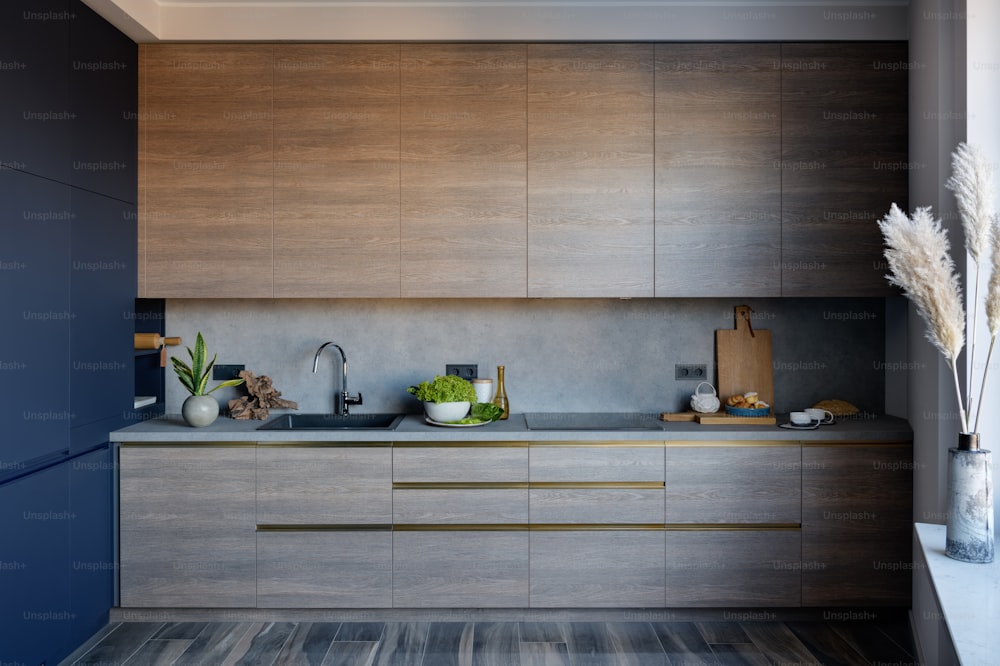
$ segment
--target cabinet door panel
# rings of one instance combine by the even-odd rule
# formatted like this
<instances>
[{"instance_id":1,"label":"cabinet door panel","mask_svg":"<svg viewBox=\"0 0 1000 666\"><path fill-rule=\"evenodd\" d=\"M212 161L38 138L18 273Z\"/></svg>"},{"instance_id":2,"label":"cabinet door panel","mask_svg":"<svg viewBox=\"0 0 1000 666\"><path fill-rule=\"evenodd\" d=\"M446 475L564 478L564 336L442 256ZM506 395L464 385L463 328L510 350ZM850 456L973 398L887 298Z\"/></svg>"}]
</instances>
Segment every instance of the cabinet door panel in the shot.
<instances>
[{"instance_id":1,"label":"cabinet door panel","mask_svg":"<svg viewBox=\"0 0 1000 666\"><path fill-rule=\"evenodd\" d=\"M421 447L397 446L393 450L393 482L406 482L438 483L447 482L524 482L528 480L529 447L459 446Z\"/></svg>"},{"instance_id":2,"label":"cabinet door panel","mask_svg":"<svg viewBox=\"0 0 1000 666\"><path fill-rule=\"evenodd\" d=\"M529 44L528 53L528 297L640 297L653 295L654 216L653 193L654 162L653 157L653 46L646 44Z\"/></svg>"},{"instance_id":3,"label":"cabinet door panel","mask_svg":"<svg viewBox=\"0 0 1000 666\"><path fill-rule=\"evenodd\" d=\"M527 241L526 185L526 48L524 44L403 44L401 60L402 171L401 175L402 289L403 297L524 297L527 293L525 268Z\"/></svg>"},{"instance_id":4,"label":"cabinet door panel","mask_svg":"<svg viewBox=\"0 0 1000 666\"><path fill-rule=\"evenodd\" d=\"M833 44L782 44L782 258L782 296L885 296L895 292L885 279L882 236L876 224L894 202L907 211L908 175L908 72L906 43L862 43L848 48Z\"/></svg>"},{"instance_id":5,"label":"cabinet door panel","mask_svg":"<svg viewBox=\"0 0 1000 666\"><path fill-rule=\"evenodd\" d=\"M254 449L249 447L173 447L127 446L120 449L120 585L122 606L181 607L254 607L256 600L256 575L254 487Z\"/></svg>"},{"instance_id":6,"label":"cabinet door panel","mask_svg":"<svg viewBox=\"0 0 1000 666\"><path fill-rule=\"evenodd\" d=\"M266 45L146 44L140 46L140 59L144 69L140 121L144 152L140 160L140 182L144 191L140 211L143 252L138 258L146 297L272 297L273 148L272 143L272 46Z\"/></svg>"},{"instance_id":7,"label":"cabinet door panel","mask_svg":"<svg viewBox=\"0 0 1000 666\"><path fill-rule=\"evenodd\" d=\"M656 44L656 296L779 296L781 292L781 200L780 47L775 44Z\"/></svg>"},{"instance_id":8,"label":"cabinet door panel","mask_svg":"<svg viewBox=\"0 0 1000 666\"><path fill-rule=\"evenodd\" d=\"M70 187L41 178L0 167L0 235L4 239L0 251L0 300L3 304L4 320L0 330L0 346L3 350L4 376L10 387L0 402L0 416L4 424L4 434L0 446L0 470L19 469L10 465L67 450L71 423L70 392L70 326L73 321L70 293L71 265L70 242L72 210Z\"/></svg>"},{"instance_id":9,"label":"cabinet door panel","mask_svg":"<svg viewBox=\"0 0 1000 666\"><path fill-rule=\"evenodd\" d=\"M538 445L530 449L530 481L536 482L662 482L664 478L664 451L662 445L646 446L566 446L560 445L552 446Z\"/></svg>"},{"instance_id":10,"label":"cabinet door panel","mask_svg":"<svg viewBox=\"0 0 1000 666\"><path fill-rule=\"evenodd\" d=\"M257 607L262 608L390 608L392 603L392 531L359 531L337 530L312 532L264 531L257 533Z\"/></svg>"},{"instance_id":11,"label":"cabinet door panel","mask_svg":"<svg viewBox=\"0 0 1000 666\"><path fill-rule=\"evenodd\" d=\"M391 483L392 453L390 447L261 447L257 453L257 524L265 525L326 524L346 525L357 524L389 524L392 519L392 498Z\"/></svg>"},{"instance_id":12,"label":"cabinet door panel","mask_svg":"<svg viewBox=\"0 0 1000 666\"><path fill-rule=\"evenodd\" d=\"M530 605L534 607L663 607L665 598L664 531L640 531L594 530L590 531L532 531L530 544L531 572Z\"/></svg>"},{"instance_id":13,"label":"cabinet door panel","mask_svg":"<svg viewBox=\"0 0 1000 666\"><path fill-rule=\"evenodd\" d=\"M396 531L393 536L393 605L398 608L445 607L524 607L528 605L528 531L490 531Z\"/></svg>"},{"instance_id":14,"label":"cabinet door panel","mask_svg":"<svg viewBox=\"0 0 1000 666\"><path fill-rule=\"evenodd\" d=\"M802 522L803 604L811 606L834 605L908 605L911 596L912 528L912 447L908 445L859 445L844 444L837 446L803 446L803 517Z\"/></svg>"},{"instance_id":15,"label":"cabinet door panel","mask_svg":"<svg viewBox=\"0 0 1000 666\"><path fill-rule=\"evenodd\" d=\"M393 490L393 523L398 524L502 524L506 523L523 524L528 523L528 488L484 488L458 489L454 488L432 489L409 488Z\"/></svg>"},{"instance_id":16,"label":"cabinet door panel","mask_svg":"<svg viewBox=\"0 0 1000 666\"><path fill-rule=\"evenodd\" d=\"M792 446L666 447L666 523L799 523L801 519L801 448L797 445Z\"/></svg>"},{"instance_id":17,"label":"cabinet door panel","mask_svg":"<svg viewBox=\"0 0 1000 666\"><path fill-rule=\"evenodd\" d=\"M798 530L781 531L725 530L693 531L668 531L666 535L666 592L667 606L675 607L780 606L799 606L801 600L800 569L801 536Z\"/></svg>"},{"instance_id":18,"label":"cabinet door panel","mask_svg":"<svg viewBox=\"0 0 1000 666\"><path fill-rule=\"evenodd\" d=\"M400 296L399 157L400 135L399 92L399 45L297 44L277 48L274 69L275 148L274 191L274 296L279 297L396 297Z\"/></svg>"},{"instance_id":19,"label":"cabinet door panel","mask_svg":"<svg viewBox=\"0 0 1000 666\"><path fill-rule=\"evenodd\" d=\"M624 523L647 524L662 524L664 516L664 489L630 488L626 487L612 488L571 488L532 488L530 495L530 510L532 523L588 523L615 524Z\"/></svg>"}]
</instances>

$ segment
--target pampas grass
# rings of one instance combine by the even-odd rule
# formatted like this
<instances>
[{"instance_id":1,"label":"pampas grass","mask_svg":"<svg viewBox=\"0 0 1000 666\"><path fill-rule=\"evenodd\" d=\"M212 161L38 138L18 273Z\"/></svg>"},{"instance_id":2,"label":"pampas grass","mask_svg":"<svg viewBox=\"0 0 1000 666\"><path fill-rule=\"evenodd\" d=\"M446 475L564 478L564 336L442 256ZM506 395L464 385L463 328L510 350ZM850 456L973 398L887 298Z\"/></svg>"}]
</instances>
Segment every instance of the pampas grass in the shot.
<instances>
[{"instance_id":1,"label":"pampas grass","mask_svg":"<svg viewBox=\"0 0 1000 666\"><path fill-rule=\"evenodd\" d=\"M959 278L949 251L950 245L940 221L933 218L929 208L917 208L911 219L896 204L892 204L890 211L879 223L887 246L885 254L891 274L886 277L890 283L899 286L916 307L918 312L928 325L927 337L946 359L954 377L963 431L967 431L968 421L957 377L957 361L965 342L964 331L965 314L963 306Z\"/></svg>"},{"instance_id":2,"label":"pampas grass","mask_svg":"<svg viewBox=\"0 0 1000 666\"><path fill-rule=\"evenodd\" d=\"M939 220L934 219L929 208L917 208L910 218L893 203L889 213L879 223L887 248L884 253L890 268L889 282L900 287L915 306L928 327L927 338L945 356L953 376L963 432L977 432L989 367L1000 326L1000 217L992 211L994 195L992 174L984 155L974 146L961 142L952 155L953 173L945 185L955 193L964 233L966 251L975 264L973 304L977 302L981 267L989 257L991 272L984 303L991 339L979 387L979 395L974 415L966 412L966 404L972 409L973 399L971 388L975 371L976 334L978 309L973 305L973 334L970 352L970 378L965 400L958 379L957 369L958 357L965 344L964 332L966 325L959 278L950 255L947 235Z\"/></svg>"}]
</instances>

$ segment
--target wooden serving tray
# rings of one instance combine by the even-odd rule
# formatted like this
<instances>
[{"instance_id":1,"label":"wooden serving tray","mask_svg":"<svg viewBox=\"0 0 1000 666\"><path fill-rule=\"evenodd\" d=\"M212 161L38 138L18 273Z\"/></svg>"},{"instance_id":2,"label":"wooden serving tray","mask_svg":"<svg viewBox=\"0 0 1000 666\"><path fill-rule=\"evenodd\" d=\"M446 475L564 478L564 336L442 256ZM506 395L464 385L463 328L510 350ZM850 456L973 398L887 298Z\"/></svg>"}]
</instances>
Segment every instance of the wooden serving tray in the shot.
<instances>
[{"instance_id":1,"label":"wooden serving tray","mask_svg":"<svg viewBox=\"0 0 1000 666\"><path fill-rule=\"evenodd\" d=\"M705 425L776 425L777 421L774 415L752 417L731 415L724 412L718 412L711 414L704 414L691 411L676 413L662 413L659 419L669 422L695 422Z\"/></svg>"}]
</instances>

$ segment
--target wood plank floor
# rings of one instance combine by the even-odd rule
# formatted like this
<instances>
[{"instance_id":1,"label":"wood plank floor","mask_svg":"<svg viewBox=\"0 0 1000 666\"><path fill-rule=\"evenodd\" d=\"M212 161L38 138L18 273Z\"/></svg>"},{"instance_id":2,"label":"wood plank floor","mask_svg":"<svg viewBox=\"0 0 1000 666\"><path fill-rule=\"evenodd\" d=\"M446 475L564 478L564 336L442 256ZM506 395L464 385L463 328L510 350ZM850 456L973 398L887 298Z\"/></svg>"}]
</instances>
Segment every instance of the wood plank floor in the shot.
<instances>
[{"instance_id":1,"label":"wood plank floor","mask_svg":"<svg viewBox=\"0 0 1000 666\"><path fill-rule=\"evenodd\" d=\"M463 622L432 621L348 622L155 622L133 621L112 623L65 664L99 666L263 665L302 666L406 665L419 666L529 666L710 665L917 664L912 638L905 616L898 619L871 621L846 620L605 622L517 621Z\"/></svg>"}]
</instances>

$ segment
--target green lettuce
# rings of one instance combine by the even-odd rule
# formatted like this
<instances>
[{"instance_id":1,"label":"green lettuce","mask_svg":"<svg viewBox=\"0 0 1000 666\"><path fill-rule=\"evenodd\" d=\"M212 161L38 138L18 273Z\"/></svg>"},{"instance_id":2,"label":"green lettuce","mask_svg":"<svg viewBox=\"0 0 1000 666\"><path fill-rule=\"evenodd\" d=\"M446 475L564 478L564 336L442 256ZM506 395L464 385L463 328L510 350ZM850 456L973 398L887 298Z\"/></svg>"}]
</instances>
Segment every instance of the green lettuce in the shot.
<instances>
[{"instance_id":1,"label":"green lettuce","mask_svg":"<svg viewBox=\"0 0 1000 666\"><path fill-rule=\"evenodd\" d=\"M407 391L423 402L443 403L448 402L476 402L476 394L473 385L468 381L456 375L446 375L444 376L436 376L432 382L425 381L416 386L409 387Z\"/></svg>"}]
</instances>

